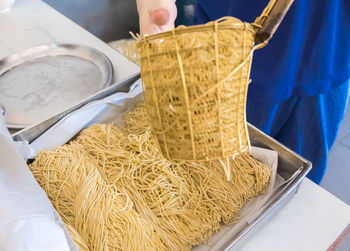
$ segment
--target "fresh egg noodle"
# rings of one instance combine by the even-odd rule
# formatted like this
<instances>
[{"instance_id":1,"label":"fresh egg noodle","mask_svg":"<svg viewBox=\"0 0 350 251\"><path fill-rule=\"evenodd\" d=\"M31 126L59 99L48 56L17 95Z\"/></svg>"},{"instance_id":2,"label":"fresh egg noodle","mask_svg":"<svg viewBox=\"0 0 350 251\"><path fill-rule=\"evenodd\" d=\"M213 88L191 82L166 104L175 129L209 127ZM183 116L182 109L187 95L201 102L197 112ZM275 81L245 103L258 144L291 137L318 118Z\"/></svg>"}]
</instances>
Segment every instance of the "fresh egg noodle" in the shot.
<instances>
[{"instance_id":1,"label":"fresh egg noodle","mask_svg":"<svg viewBox=\"0 0 350 251\"><path fill-rule=\"evenodd\" d=\"M220 160L191 162L187 161L171 161L163 157L155 137L151 132L150 125L144 104L140 103L124 117L124 127L108 124L96 124L82 131L78 137L67 144L52 150L42 151L30 166L32 173L46 193L64 222L73 239L81 250L189 250L193 246L203 244L214 233L220 230L222 224L239 221L239 210L253 197L263 192L270 180L271 169L245 153L230 159L231 176L229 182Z\"/></svg>"}]
</instances>

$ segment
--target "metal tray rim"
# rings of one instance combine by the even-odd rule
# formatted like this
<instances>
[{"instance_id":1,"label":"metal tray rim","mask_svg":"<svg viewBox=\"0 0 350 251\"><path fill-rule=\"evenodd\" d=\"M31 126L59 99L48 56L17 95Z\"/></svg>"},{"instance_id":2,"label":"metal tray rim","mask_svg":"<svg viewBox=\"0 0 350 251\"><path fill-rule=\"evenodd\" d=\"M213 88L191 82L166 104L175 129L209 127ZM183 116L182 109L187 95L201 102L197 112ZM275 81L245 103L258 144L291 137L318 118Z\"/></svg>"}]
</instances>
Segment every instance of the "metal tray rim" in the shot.
<instances>
[{"instance_id":1,"label":"metal tray rim","mask_svg":"<svg viewBox=\"0 0 350 251\"><path fill-rule=\"evenodd\" d=\"M293 190L296 190L312 167L312 166L311 162L307 161L306 166L302 167L303 169L299 175L291 182L287 184L270 200L268 201L260 215L247 227L235 236L233 240L229 245L225 247L225 250L229 250L231 248L237 243L267 216L272 212L274 208L278 207Z\"/></svg>"}]
</instances>

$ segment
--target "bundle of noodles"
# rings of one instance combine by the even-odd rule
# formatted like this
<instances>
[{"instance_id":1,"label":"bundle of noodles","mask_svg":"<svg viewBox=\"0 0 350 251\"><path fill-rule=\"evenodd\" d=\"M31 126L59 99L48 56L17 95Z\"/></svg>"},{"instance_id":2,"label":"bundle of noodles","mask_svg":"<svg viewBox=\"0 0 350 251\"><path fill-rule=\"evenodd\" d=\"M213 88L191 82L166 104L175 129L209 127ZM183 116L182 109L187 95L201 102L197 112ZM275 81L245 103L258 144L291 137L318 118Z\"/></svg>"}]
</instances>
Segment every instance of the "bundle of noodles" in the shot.
<instances>
[{"instance_id":1,"label":"bundle of noodles","mask_svg":"<svg viewBox=\"0 0 350 251\"><path fill-rule=\"evenodd\" d=\"M153 250L163 246L162 242L152 227L133 209L133 205L128 196L118 191L116 186L107 184L101 176L96 167L97 163L80 145L73 143L59 147L55 150L42 152L36 159L31 166L32 172L35 177L46 193L72 235L73 240L78 244L81 250L143 250L142 246L146 246Z\"/></svg>"},{"instance_id":2,"label":"bundle of noodles","mask_svg":"<svg viewBox=\"0 0 350 251\"><path fill-rule=\"evenodd\" d=\"M221 167L220 160L203 162L169 161L162 156L155 138L151 133L144 105L140 103L124 119L125 127L102 124L94 125L82 131L75 141L52 152L42 152L31 166L34 175L48 195L66 224L73 226L90 248L98 251L102 244L114 249L134 250L140 248L151 250L161 249L186 250L207 240L212 234L220 229L220 224L238 220L239 210L248 200L262 192L269 182L271 170L248 155L243 155L230 160L231 178L227 181L225 172ZM90 177L81 175L91 169L91 173L96 173L96 188L92 188ZM67 177L52 174L53 170L67 170ZM95 227L100 221L111 223L102 229ZM71 194L74 189L80 190L79 197ZM111 198L106 196L114 193L116 202L110 202ZM96 215L89 212L101 204ZM88 185L90 190L84 191L80 189ZM128 243L129 248L125 249L124 242ZM91 194L92 189L99 192ZM105 205L111 205L108 209ZM113 241L109 237L113 235ZM138 232L140 237L135 236Z\"/></svg>"}]
</instances>

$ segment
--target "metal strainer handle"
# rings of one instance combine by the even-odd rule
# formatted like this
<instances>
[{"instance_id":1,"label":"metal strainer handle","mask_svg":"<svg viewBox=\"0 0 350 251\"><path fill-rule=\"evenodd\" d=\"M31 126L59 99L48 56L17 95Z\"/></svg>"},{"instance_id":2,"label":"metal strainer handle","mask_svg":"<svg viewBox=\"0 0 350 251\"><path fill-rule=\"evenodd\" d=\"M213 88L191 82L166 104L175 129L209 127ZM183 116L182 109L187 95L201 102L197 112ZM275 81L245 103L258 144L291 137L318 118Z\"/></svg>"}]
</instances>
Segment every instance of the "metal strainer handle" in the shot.
<instances>
[{"instance_id":1,"label":"metal strainer handle","mask_svg":"<svg viewBox=\"0 0 350 251\"><path fill-rule=\"evenodd\" d=\"M294 0L270 0L270 1L262 13L255 21L252 25L257 29L255 40L256 43L259 43L270 40L273 35L282 21Z\"/></svg>"}]
</instances>

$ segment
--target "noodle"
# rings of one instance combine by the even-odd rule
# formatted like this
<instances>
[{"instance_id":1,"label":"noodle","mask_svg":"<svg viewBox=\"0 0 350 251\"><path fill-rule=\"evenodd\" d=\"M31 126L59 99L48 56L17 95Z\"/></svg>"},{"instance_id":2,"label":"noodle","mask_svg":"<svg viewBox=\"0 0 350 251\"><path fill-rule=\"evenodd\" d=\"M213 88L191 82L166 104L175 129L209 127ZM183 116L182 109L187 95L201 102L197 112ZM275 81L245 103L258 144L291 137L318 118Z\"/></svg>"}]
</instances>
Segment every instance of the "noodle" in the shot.
<instances>
[{"instance_id":1,"label":"noodle","mask_svg":"<svg viewBox=\"0 0 350 251\"><path fill-rule=\"evenodd\" d=\"M151 132L144 105L140 103L124 117L125 127L120 127L109 124L96 124L82 131L78 137L70 143L51 151L42 151L30 167L33 174L48 196L81 250L170 250L189 250L192 246L202 244L214 233L220 230L222 224L239 221L239 211L246 202L263 191L269 182L271 170L245 153L229 161L231 176L227 182L226 174L219 160L195 162L183 161L171 161L164 158L155 138Z\"/></svg>"}]
</instances>

